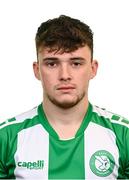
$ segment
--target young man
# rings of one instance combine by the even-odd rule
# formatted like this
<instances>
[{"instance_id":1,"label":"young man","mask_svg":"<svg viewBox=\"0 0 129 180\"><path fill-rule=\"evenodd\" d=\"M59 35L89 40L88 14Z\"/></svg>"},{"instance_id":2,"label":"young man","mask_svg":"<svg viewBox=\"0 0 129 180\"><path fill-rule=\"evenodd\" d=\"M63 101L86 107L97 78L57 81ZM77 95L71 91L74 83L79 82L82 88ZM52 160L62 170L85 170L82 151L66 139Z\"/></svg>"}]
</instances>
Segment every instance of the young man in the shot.
<instances>
[{"instance_id":1,"label":"young man","mask_svg":"<svg viewBox=\"0 0 129 180\"><path fill-rule=\"evenodd\" d=\"M41 81L43 89L43 102L32 110L17 116L1 124L0 129L0 178L3 179L58 179L125 179L129 178L129 121L122 117L90 104L88 100L88 91L89 81L94 78L97 72L98 64L96 60L93 60L93 34L90 27L76 19L65 16L61 16L43 23L41 25L38 29L36 36L37 62L33 63L34 72L37 79Z\"/></svg>"}]
</instances>

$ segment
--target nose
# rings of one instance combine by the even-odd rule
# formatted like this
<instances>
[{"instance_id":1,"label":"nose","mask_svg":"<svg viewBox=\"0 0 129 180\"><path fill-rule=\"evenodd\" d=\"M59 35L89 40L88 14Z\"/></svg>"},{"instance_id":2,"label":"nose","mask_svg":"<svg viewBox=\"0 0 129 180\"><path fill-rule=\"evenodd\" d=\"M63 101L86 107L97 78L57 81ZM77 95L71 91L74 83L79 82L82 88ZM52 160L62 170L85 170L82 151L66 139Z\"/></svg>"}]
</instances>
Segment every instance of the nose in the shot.
<instances>
[{"instance_id":1,"label":"nose","mask_svg":"<svg viewBox=\"0 0 129 180\"><path fill-rule=\"evenodd\" d=\"M65 63L60 66L59 76L59 80L62 81L70 81L72 79L71 74L70 68L68 64Z\"/></svg>"}]
</instances>

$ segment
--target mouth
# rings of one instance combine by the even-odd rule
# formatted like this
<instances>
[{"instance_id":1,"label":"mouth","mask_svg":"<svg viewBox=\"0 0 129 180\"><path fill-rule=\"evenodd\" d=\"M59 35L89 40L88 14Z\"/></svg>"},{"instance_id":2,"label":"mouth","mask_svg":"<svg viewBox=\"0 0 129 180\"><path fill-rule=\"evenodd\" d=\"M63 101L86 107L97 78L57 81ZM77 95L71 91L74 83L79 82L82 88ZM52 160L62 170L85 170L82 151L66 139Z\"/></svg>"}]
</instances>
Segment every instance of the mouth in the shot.
<instances>
[{"instance_id":1,"label":"mouth","mask_svg":"<svg viewBox=\"0 0 129 180\"><path fill-rule=\"evenodd\" d=\"M75 89L75 87L69 86L63 86L56 89L59 90L70 90Z\"/></svg>"},{"instance_id":2,"label":"mouth","mask_svg":"<svg viewBox=\"0 0 129 180\"><path fill-rule=\"evenodd\" d=\"M75 87L70 85L68 86L69 85L66 86L62 85L64 86L59 86L57 89L57 91L61 93L62 94L71 94L75 89Z\"/></svg>"}]
</instances>

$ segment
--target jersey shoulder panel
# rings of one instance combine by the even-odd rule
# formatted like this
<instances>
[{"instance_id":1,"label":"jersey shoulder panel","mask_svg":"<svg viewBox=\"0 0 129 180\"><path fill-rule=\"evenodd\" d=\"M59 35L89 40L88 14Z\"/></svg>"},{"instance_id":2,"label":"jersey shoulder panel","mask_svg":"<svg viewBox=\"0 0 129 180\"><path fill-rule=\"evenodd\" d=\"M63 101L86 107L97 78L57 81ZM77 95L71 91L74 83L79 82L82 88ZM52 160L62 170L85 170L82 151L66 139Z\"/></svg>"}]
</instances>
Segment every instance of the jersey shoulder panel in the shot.
<instances>
[{"instance_id":1,"label":"jersey shoulder panel","mask_svg":"<svg viewBox=\"0 0 129 180\"><path fill-rule=\"evenodd\" d=\"M115 113L109 111L104 108L101 108L97 106L93 105L93 114L97 114L95 115L99 117L98 118L102 119L106 121L106 120L110 122L109 123L116 125L115 124L122 126L126 126L125 127L129 128L129 120L126 118L122 116Z\"/></svg>"},{"instance_id":2,"label":"jersey shoulder panel","mask_svg":"<svg viewBox=\"0 0 129 180\"><path fill-rule=\"evenodd\" d=\"M0 130L5 129L12 125L14 126L12 127L17 127L18 124L23 124L24 122L34 120L32 119L36 118L37 115L38 117L38 110L36 109L38 109L37 105L36 107L26 112L20 114L12 118L8 119L0 124Z\"/></svg>"}]
</instances>

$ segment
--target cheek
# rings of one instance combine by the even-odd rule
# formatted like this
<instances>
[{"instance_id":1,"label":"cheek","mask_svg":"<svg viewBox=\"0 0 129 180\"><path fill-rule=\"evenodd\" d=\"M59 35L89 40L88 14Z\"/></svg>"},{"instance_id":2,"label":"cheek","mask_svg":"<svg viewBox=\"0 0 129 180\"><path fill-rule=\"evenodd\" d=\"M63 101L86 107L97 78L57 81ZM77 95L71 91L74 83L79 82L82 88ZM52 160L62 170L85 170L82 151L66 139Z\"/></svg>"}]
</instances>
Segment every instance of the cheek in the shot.
<instances>
[{"instance_id":1,"label":"cheek","mask_svg":"<svg viewBox=\"0 0 129 180\"><path fill-rule=\"evenodd\" d=\"M85 89L88 85L89 84L89 80L86 78L82 78L82 80L80 80L80 87Z\"/></svg>"},{"instance_id":2,"label":"cheek","mask_svg":"<svg viewBox=\"0 0 129 180\"><path fill-rule=\"evenodd\" d=\"M49 90L54 86L56 82L55 83L55 79L53 75L49 73L43 72L41 74L42 81L41 79L43 87L43 88Z\"/></svg>"},{"instance_id":3,"label":"cheek","mask_svg":"<svg viewBox=\"0 0 129 180\"><path fill-rule=\"evenodd\" d=\"M90 72L88 71L83 71L82 73L78 74L78 77L77 78L81 81L79 82L83 82L83 83L88 81L89 79L90 81Z\"/></svg>"},{"instance_id":4,"label":"cheek","mask_svg":"<svg viewBox=\"0 0 129 180\"><path fill-rule=\"evenodd\" d=\"M90 78L90 73L86 72L84 72L80 74L80 77L79 75L77 79L78 85L78 87L82 88L86 88L88 86Z\"/></svg>"}]
</instances>

